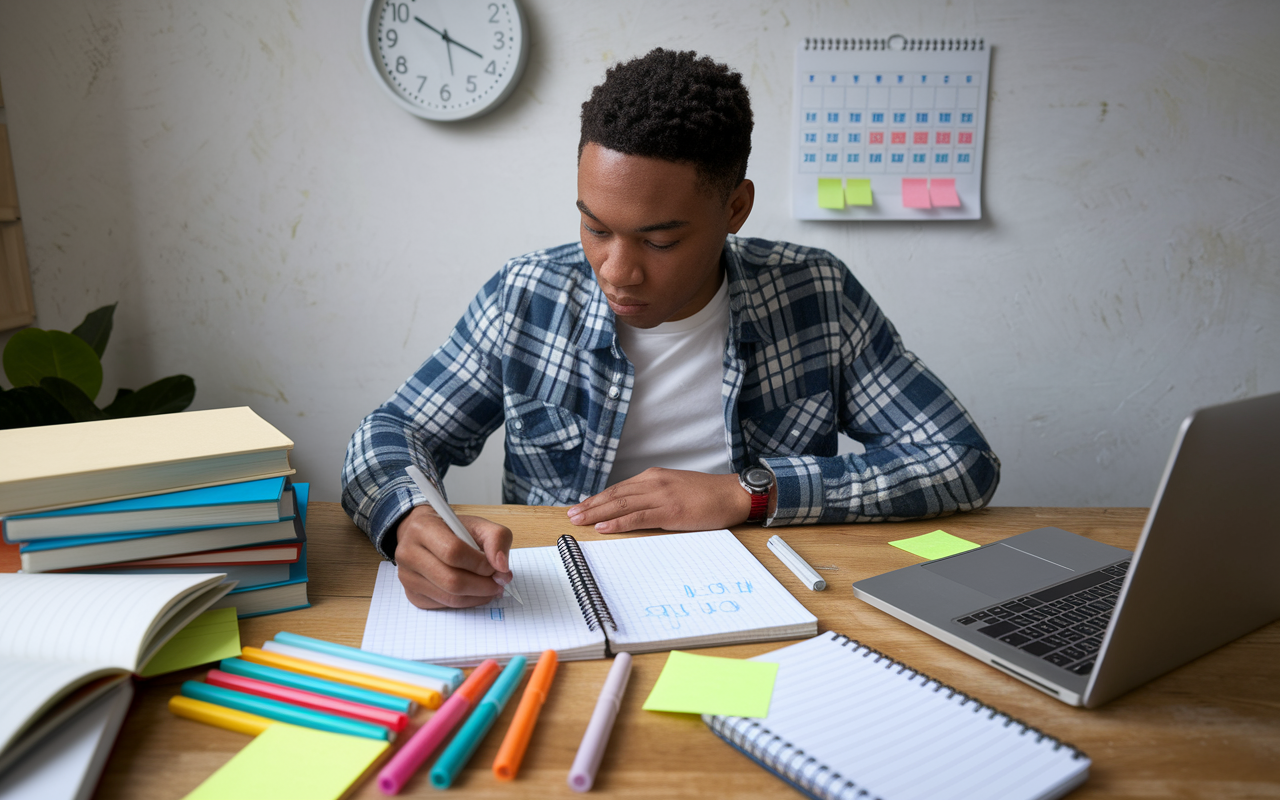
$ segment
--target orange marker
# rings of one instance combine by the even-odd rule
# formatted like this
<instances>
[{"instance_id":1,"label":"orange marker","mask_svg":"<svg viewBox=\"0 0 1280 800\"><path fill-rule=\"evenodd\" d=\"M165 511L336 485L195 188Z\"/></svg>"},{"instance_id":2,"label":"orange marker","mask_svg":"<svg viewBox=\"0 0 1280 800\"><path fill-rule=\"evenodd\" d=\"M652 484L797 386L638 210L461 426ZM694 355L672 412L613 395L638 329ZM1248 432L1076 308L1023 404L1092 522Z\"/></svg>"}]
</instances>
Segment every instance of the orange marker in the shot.
<instances>
[{"instance_id":1,"label":"orange marker","mask_svg":"<svg viewBox=\"0 0 1280 800\"><path fill-rule=\"evenodd\" d=\"M515 778L530 740L532 732L546 698L558 664L558 658L555 650L546 650L541 655L527 685L514 717L493 764L494 775L500 780L509 781Z\"/></svg>"},{"instance_id":2,"label":"orange marker","mask_svg":"<svg viewBox=\"0 0 1280 800\"><path fill-rule=\"evenodd\" d=\"M440 693L427 688L319 664L301 659L252 647L243 647L241 657L245 661L339 682L414 700L427 709L437 709L443 700Z\"/></svg>"}]
</instances>

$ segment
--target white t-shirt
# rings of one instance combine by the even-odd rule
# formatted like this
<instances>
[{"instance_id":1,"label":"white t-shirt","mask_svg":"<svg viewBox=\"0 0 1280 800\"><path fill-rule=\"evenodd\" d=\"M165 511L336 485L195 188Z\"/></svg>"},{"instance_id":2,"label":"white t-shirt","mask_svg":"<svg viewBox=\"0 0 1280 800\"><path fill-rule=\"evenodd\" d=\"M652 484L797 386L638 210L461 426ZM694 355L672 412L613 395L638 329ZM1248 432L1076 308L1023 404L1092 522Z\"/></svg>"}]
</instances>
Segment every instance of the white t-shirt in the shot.
<instances>
[{"instance_id":1,"label":"white t-shirt","mask_svg":"<svg viewBox=\"0 0 1280 800\"><path fill-rule=\"evenodd\" d=\"M641 329L620 323L617 328L619 343L636 372L631 399L609 480L610 485L637 475L652 466L719 474L731 473L731 457L722 402L723 362L729 323L728 281L726 277L714 298L699 312L683 320L663 323L651 329Z\"/></svg>"}]
</instances>

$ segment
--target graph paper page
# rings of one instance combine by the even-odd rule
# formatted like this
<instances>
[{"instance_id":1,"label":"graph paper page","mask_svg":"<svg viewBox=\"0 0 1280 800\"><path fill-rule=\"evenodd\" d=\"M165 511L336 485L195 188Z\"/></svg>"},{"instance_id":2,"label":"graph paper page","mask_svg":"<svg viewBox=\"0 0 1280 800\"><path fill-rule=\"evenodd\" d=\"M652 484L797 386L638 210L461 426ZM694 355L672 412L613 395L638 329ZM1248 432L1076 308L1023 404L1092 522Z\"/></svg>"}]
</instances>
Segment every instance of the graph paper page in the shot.
<instances>
[{"instance_id":1,"label":"graph paper page","mask_svg":"<svg viewBox=\"0 0 1280 800\"><path fill-rule=\"evenodd\" d=\"M604 657L604 634L588 630L555 547L513 548L509 554L511 567L524 606L509 596L472 609L423 610L412 605L406 597L393 563L384 562L380 565L361 648L386 655L447 665L471 666L491 656L502 661L519 654L535 659L544 649L556 649L561 660Z\"/></svg>"}]
</instances>

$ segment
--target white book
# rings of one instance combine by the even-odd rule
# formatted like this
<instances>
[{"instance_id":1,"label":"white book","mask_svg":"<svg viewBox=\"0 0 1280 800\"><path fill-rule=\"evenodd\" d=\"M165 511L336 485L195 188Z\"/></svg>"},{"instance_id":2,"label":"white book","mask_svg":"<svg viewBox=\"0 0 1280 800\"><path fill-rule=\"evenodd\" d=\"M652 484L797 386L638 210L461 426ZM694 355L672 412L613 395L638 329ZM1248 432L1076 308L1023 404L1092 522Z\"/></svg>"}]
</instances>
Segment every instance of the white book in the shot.
<instances>
[{"instance_id":1,"label":"white book","mask_svg":"<svg viewBox=\"0 0 1280 800\"><path fill-rule=\"evenodd\" d=\"M474 665L487 658L505 660L519 654L533 659L545 649L555 649L561 660L593 659L620 652L639 653L808 636L817 632L817 621L728 530L581 541L563 535L556 547L514 548L509 552L511 567L525 601L523 605L506 596L472 609L422 610L410 604L392 563L381 563L361 648L396 657L454 666Z\"/></svg>"},{"instance_id":2,"label":"white book","mask_svg":"<svg viewBox=\"0 0 1280 800\"><path fill-rule=\"evenodd\" d=\"M0 772L47 735L145 665L169 639L235 585L223 582L223 573L157 576L0 574L0 657Z\"/></svg>"},{"instance_id":3,"label":"white book","mask_svg":"<svg viewBox=\"0 0 1280 800\"><path fill-rule=\"evenodd\" d=\"M828 633L751 659L779 665L768 714L764 719L703 715L703 719L718 736L808 796L818 798L890 798L894 800L1049 800L1063 796L1087 780L1091 760L1078 750L904 664L837 633Z\"/></svg>"}]
</instances>

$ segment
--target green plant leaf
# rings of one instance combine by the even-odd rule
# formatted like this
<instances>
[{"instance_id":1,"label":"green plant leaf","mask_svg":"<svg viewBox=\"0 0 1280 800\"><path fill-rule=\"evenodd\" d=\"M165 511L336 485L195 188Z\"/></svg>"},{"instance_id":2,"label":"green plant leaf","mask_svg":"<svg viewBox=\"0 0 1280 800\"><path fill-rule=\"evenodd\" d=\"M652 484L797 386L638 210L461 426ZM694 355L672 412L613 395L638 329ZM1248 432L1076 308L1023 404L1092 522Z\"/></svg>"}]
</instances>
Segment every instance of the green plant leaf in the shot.
<instances>
[{"instance_id":1,"label":"green plant leaf","mask_svg":"<svg viewBox=\"0 0 1280 800\"><path fill-rule=\"evenodd\" d=\"M42 388L37 386L26 386L6 391L0 389L0 429L7 429L69 423L74 421L70 414L58 401Z\"/></svg>"},{"instance_id":2,"label":"green plant leaf","mask_svg":"<svg viewBox=\"0 0 1280 800\"><path fill-rule=\"evenodd\" d=\"M46 377L41 380L41 387L57 401L72 417L76 422L80 422L106 419L107 415L95 405L91 399L76 385L65 379L57 377Z\"/></svg>"},{"instance_id":3,"label":"green plant leaf","mask_svg":"<svg viewBox=\"0 0 1280 800\"><path fill-rule=\"evenodd\" d=\"M89 313L78 327L71 332L90 345L100 359L103 355L113 328L113 315L118 303L114 303L99 308Z\"/></svg>"},{"instance_id":4,"label":"green plant leaf","mask_svg":"<svg viewBox=\"0 0 1280 800\"><path fill-rule=\"evenodd\" d=\"M4 372L14 387L37 386L44 377L58 377L70 381L92 400L96 398L103 380L102 364L97 354L90 345L77 336L60 331L27 328L13 335L6 346L3 355Z\"/></svg>"},{"instance_id":5,"label":"green plant leaf","mask_svg":"<svg viewBox=\"0 0 1280 800\"><path fill-rule=\"evenodd\" d=\"M179 412L185 409L194 401L195 387L193 379L185 375L174 375L156 381L134 392L120 391L115 399L103 412L112 417L128 417Z\"/></svg>"}]
</instances>

